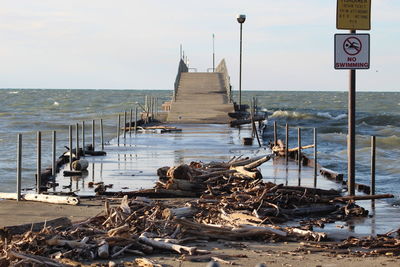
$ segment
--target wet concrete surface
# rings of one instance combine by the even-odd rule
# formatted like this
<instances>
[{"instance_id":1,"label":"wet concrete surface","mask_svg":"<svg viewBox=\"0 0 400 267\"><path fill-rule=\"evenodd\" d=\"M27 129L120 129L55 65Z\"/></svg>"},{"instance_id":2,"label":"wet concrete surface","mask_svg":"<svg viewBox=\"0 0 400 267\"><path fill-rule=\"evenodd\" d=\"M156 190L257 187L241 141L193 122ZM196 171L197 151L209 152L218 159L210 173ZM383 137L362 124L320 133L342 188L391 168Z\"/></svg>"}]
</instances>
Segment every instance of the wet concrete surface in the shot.
<instances>
[{"instance_id":1,"label":"wet concrete surface","mask_svg":"<svg viewBox=\"0 0 400 267\"><path fill-rule=\"evenodd\" d=\"M213 161L229 161L233 156L252 157L270 154L270 150L265 143L260 149L255 139L252 146L243 146L242 138L251 136L251 128L231 128L226 125L207 125L203 124L191 125L186 124L182 125L171 125L182 129L182 132L166 133L127 133L125 138L121 134L119 147L115 138L109 144L105 146L106 156L95 157L89 156L84 157L90 162L87 174L81 177L62 177L63 169L55 180L61 185L55 189L59 191L69 192L73 191L80 196L94 195L94 189L89 187L90 182L95 183L102 182L106 185L113 184L107 191L130 191L151 188L158 179L157 169L164 166L171 166L198 161L206 163ZM341 239L350 235L359 236L379 234L400 228L400 208L392 206L383 200L376 200L373 207L371 201L358 201L357 203L370 211L370 217L359 219L353 222L338 222L326 225L324 229L315 228L316 231L324 231L337 238ZM265 163L260 167L264 180L279 184L294 185L313 187L314 179L313 168L303 167L299 173L297 162L290 161L287 167L283 160L275 159ZM324 189L341 189L340 185L319 175L317 187Z\"/></svg>"}]
</instances>

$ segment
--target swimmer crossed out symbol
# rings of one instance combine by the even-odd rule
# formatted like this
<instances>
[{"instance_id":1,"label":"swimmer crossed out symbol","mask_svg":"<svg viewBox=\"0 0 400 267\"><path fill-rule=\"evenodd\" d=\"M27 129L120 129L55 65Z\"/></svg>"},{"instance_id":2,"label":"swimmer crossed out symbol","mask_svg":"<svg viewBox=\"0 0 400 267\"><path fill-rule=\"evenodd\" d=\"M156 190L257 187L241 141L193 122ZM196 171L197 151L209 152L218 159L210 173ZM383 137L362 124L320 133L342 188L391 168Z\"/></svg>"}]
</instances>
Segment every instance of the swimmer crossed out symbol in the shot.
<instances>
[{"instance_id":1,"label":"swimmer crossed out symbol","mask_svg":"<svg viewBox=\"0 0 400 267\"><path fill-rule=\"evenodd\" d=\"M354 56L360 53L362 49L362 42L356 37L348 37L343 43L343 48L346 54L351 55L349 56Z\"/></svg>"}]
</instances>

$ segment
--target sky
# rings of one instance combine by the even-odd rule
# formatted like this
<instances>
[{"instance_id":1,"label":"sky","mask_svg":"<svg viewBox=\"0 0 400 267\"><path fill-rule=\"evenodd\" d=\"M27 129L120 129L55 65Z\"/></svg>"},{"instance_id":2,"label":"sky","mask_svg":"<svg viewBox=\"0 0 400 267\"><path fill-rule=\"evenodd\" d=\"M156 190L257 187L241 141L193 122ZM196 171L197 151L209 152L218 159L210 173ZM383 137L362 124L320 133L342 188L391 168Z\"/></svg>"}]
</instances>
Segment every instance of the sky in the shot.
<instances>
[{"instance_id":1,"label":"sky","mask_svg":"<svg viewBox=\"0 0 400 267\"><path fill-rule=\"evenodd\" d=\"M348 91L348 70L334 70L334 34L349 32L336 29L336 0L201 0L144 0L0 0L0 88L143 89L172 89L177 72L181 43L191 66L200 72L212 67L212 35L215 34L215 53L217 62L225 58L234 90L238 88L239 72L239 24L236 20L237 14L246 14L247 18L243 26L243 57L242 90L313 90L318 91L333 90ZM357 70L357 91L396 91L400 89L400 15L400 0L373 0L371 30L359 32L371 34L370 70Z\"/></svg>"}]
</instances>

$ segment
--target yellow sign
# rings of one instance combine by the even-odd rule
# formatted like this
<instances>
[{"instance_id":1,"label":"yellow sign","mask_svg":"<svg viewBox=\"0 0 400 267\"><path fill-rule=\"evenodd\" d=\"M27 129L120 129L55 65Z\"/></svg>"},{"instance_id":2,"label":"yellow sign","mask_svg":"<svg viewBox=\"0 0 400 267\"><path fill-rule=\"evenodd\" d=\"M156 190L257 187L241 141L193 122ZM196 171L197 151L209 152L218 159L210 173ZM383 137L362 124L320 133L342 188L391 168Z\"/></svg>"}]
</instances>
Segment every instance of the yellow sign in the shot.
<instances>
[{"instance_id":1,"label":"yellow sign","mask_svg":"<svg viewBox=\"0 0 400 267\"><path fill-rule=\"evenodd\" d=\"M371 0L337 0L337 8L336 29L362 30L370 30L371 26Z\"/></svg>"}]
</instances>

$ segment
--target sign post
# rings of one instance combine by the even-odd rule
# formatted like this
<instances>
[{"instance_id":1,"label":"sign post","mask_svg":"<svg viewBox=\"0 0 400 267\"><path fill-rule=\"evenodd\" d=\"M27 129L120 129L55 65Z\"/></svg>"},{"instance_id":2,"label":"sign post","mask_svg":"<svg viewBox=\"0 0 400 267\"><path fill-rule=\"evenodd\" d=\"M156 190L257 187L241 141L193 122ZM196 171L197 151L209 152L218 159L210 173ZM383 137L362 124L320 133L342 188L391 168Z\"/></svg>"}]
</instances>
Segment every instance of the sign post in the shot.
<instances>
[{"instance_id":1,"label":"sign post","mask_svg":"<svg viewBox=\"0 0 400 267\"><path fill-rule=\"evenodd\" d=\"M354 60L361 60L364 53L357 57L363 50L363 42L356 36L356 30L370 30L371 26L371 0L337 0L336 27L338 29L345 29L350 30L351 35L342 42L342 48L338 48L339 50L344 52L345 57L347 53L347 62L337 62L337 47L335 46L335 69L350 69L349 74L348 114L348 138L347 142L348 146L348 189L349 195L355 195L355 130L356 90L356 69L369 69L369 34L368 37L368 62L354 62ZM336 34L335 36L335 44L336 46ZM358 66L365 66L363 67L356 67ZM364 52L366 51L364 47Z\"/></svg>"}]
</instances>

